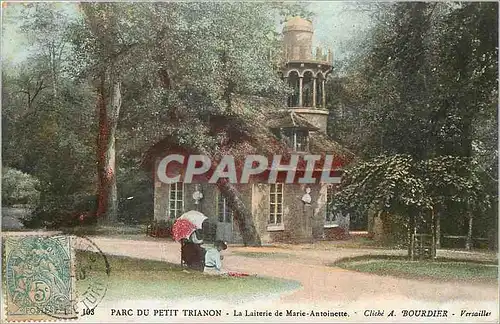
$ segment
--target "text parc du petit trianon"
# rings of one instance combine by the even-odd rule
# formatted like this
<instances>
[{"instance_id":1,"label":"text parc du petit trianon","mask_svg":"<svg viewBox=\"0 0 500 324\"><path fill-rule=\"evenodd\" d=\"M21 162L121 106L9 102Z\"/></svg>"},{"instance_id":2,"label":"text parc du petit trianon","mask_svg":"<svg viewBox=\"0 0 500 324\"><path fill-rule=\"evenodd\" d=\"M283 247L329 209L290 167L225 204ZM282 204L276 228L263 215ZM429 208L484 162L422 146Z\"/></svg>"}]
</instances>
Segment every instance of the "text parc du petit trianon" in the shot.
<instances>
[{"instance_id":1,"label":"text parc du petit trianon","mask_svg":"<svg viewBox=\"0 0 500 324\"><path fill-rule=\"evenodd\" d=\"M316 311L312 310L308 311L298 310L289 310L283 311L279 310L273 311L267 310L263 311L253 310L245 310L243 311L235 310L231 313L223 311L219 309L205 309L201 310L193 309L170 309L167 308L163 309L138 309L134 311L133 309L111 309L111 316L142 316L165 317L175 317L179 316L188 317L202 317L206 316L213 317L218 317L226 315L254 317L268 317L277 316L275 317L287 316L298 317L302 316L335 317L348 317L349 315L344 311Z\"/></svg>"},{"instance_id":2,"label":"text parc du petit trianon","mask_svg":"<svg viewBox=\"0 0 500 324\"><path fill-rule=\"evenodd\" d=\"M265 170L270 170L267 183L277 183L278 172L287 172L285 183L294 183L298 164L300 158L306 163L305 167L305 171L302 177L298 179L298 183L303 184L309 184L316 183L318 179L313 176L316 163L322 160L322 155L306 155L301 156L292 154L288 164L281 164L282 155L274 155L270 169L268 157L257 155L250 155L246 156L244 164L241 170L237 170L234 157L230 155L225 155L218 163L208 183L216 183L220 179L226 179L231 183L238 183L243 184L249 182L250 177L262 174ZM185 183L191 183L194 177L206 174L212 168L212 162L209 157L202 155L190 155L187 160L182 181ZM160 181L167 184L177 183L181 181L181 173L174 176L168 176L168 168L173 165L184 165L186 161L186 156L178 154L171 154L160 160L157 170L157 176ZM325 184L340 183L340 177L332 177L330 173L333 169L334 155L325 155L322 163L320 182ZM239 180L237 175L238 171L242 172Z\"/></svg>"},{"instance_id":3,"label":"text parc du petit trianon","mask_svg":"<svg viewBox=\"0 0 500 324\"><path fill-rule=\"evenodd\" d=\"M313 310L247 310L234 310L231 312L227 311L225 312L220 309L177 309L165 308L163 309L111 309L111 316L119 316L123 317L140 316L165 317L175 317L179 316L186 317L219 317L224 316L245 317L347 317L351 316L345 311L333 310L325 310L321 311ZM455 316L466 317L486 317L491 316L491 312L484 310L461 310L460 313L453 313L448 310L437 309L433 310L429 309L425 310L402 310L398 312L394 310L389 311L379 310L368 310L360 312L354 312L367 317L392 317L396 316L409 317L422 317L426 318L433 317L451 317Z\"/></svg>"}]
</instances>

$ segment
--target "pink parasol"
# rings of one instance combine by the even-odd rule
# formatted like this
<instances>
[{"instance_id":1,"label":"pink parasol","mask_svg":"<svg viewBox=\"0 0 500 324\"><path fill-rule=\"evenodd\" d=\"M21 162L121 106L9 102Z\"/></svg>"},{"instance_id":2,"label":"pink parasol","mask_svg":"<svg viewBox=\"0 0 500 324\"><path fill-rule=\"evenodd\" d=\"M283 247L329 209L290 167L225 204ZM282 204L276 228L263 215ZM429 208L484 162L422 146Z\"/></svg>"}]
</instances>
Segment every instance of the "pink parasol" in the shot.
<instances>
[{"instance_id":1,"label":"pink parasol","mask_svg":"<svg viewBox=\"0 0 500 324\"><path fill-rule=\"evenodd\" d=\"M186 219L177 219L172 227L172 236L175 241L179 241L184 238L189 238L192 233L197 229L197 226L190 221Z\"/></svg>"}]
</instances>

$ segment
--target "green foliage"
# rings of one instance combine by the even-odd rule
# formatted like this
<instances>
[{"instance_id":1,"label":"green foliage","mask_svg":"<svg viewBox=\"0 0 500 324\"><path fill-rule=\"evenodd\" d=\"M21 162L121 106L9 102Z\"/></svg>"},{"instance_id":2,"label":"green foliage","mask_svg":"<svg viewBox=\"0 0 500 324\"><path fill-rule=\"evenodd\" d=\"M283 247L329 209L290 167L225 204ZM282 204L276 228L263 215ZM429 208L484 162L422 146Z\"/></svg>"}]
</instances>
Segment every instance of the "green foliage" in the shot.
<instances>
[{"instance_id":1,"label":"green foliage","mask_svg":"<svg viewBox=\"0 0 500 324\"><path fill-rule=\"evenodd\" d=\"M30 51L30 60L20 65L12 65L3 72L3 104L2 133L4 162L40 179L41 204L30 224L53 226L65 223L78 224L81 213L92 215L95 206L97 117L95 113L95 80L103 70L121 80L123 102L116 136L119 205L121 221L141 222L152 214L153 192L150 175L139 169L142 154L149 146L170 135L180 143L206 148L216 148L215 141L205 124L212 115L231 114L231 99L234 94L281 96L286 95L286 87L275 72L280 55L279 36L275 31L276 20L285 16L304 13L303 5L287 3L170 3L86 3L65 5L34 3L21 8L16 25L27 41L25 45Z\"/></svg>"},{"instance_id":2,"label":"green foliage","mask_svg":"<svg viewBox=\"0 0 500 324\"><path fill-rule=\"evenodd\" d=\"M170 135L181 144L211 149L217 143L207 127L207 121L214 116L230 114L233 95L261 95L284 98L288 89L276 72L281 52L279 35L275 31L276 18L285 13L296 12L299 5L272 3L215 3L211 2L179 3L137 3L81 4L86 18L71 28L76 61L74 66L81 66L82 75L95 75L102 65L112 59L115 72L123 79L123 101L117 136L125 142L123 153L138 158L145 148ZM107 31L101 32L102 28L95 29L90 22L105 14L106 18L102 22Z\"/></svg>"},{"instance_id":3,"label":"green foliage","mask_svg":"<svg viewBox=\"0 0 500 324\"><path fill-rule=\"evenodd\" d=\"M114 275L109 277L110 282L106 295L107 300L121 301L125 296L129 296L130 300L146 299L153 295L158 299L170 302L187 298L231 301L251 300L275 293L290 291L301 287L299 282L281 279L277 280L259 276L253 276L238 278L226 276L209 276L197 271L185 271L180 265L166 262L116 256L112 255L105 255ZM95 278L101 278L106 281L105 263L98 263L89 270L89 275ZM95 260L96 254L77 250L76 257L79 264L97 263L89 260ZM81 284L83 290L83 281L78 281L77 285Z\"/></svg>"},{"instance_id":4,"label":"green foliage","mask_svg":"<svg viewBox=\"0 0 500 324\"><path fill-rule=\"evenodd\" d=\"M361 162L345 171L342 182L342 189L336 196L340 205L345 209L354 212L365 213L370 210L379 211L383 211L394 214L408 214L409 209L422 210L430 207L430 201L425 192L425 184L418 175L413 159L407 155L396 155L392 156L381 156L365 162Z\"/></svg>"},{"instance_id":5,"label":"green foliage","mask_svg":"<svg viewBox=\"0 0 500 324\"><path fill-rule=\"evenodd\" d=\"M377 259L365 257L364 260L357 260L353 262L346 261L336 264L342 268L361 272L365 272L380 275L414 279L422 279L456 281L464 281L477 280L487 282L493 282L498 280L498 266L493 264L483 264L476 262L458 262L448 259L443 262L430 262L426 261L412 262L405 260L400 260L387 258L385 260L381 258Z\"/></svg>"},{"instance_id":6,"label":"green foliage","mask_svg":"<svg viewBox=\"0 0 500 324\"><path fill-rule=\"evenodd\" d=\"M173 237L172 236L172 227L174 223L174 220L170 219L165 220L153 221L147 226L147 235L154 237L169 238Z\"/></svg>"},{"instance_id":7,"label":"green foliage","mask_svg":"<svg viewBox=\"0 0 500 324\"><path fill-rule=\"evenodd\" d=\"M119 202L119 214L118 220L127 223L135 224L149 222L154 212L154 192L153 179L150 173L141 170L138 163L132 164L136 161L129 161L123 160L117 173L118 192Z\"/></svg>"},{"instance_id":8,"label":"green foliage","mask_svg":"<svg viewBox=\"0 0 500 324\"><path fill-rule=\"evenodd\" d=\"M403 224L407 224L409 216L426 215L431 210L440 210L453 206L479 214L483 213L490 209L492 201L490 196L480 180L481 171L477 167L470 159L450 156L442 156L432 159L420 161L414 159L408 155L394 155L390 156L382 156L358 163L344 172L341 186L342 190L336 194L334 203L347 211L355 213L384 212L393 216L393 221L398 221ZM400 220L399 216L404 216Z\"/></svg>"},{"instance_id":9,"label":"green foliage","mask_svg":"<svg viewBox=\"0 0 500 324\"><path fill-rule=\"evenodd\" d=\"M441 206L445 204L458 204L474 210L479 213L483 213L487 210L491 208L491 198L483 183L480 178L482 172L477 168L477 163L466 158L447 156L440 156L433 159L420 162L420 173L424 176L428 194L432 200L434 205Z\"/></svg>"},{"instance_id":10,"label":"green foliage","mask_svg":"<svg viewBox=\"0 0 500 324\"><path fill-rule=\"evenodd\" d=\"M18 170L12 168L4 167L2 169L2 204L8 206L19 204L34 206L38 204L40 197L40 185L39 180L30 175Z\"/></svg>"},{"instance_id":11,"label":"green foliage","mask_svg":"<svg viewBox=\"0 0 500 324\"><path fill-rule=\"evenodd\" d=\"M376 24L353 59L345 75L332 78L326 83L330 91L332 117L329 122L329 132L336 139L366 160L347 172L343 190L339 197L346 207L365 212L371 208L401 216L405 219L412 215L425 213L431 209L443 215L443 231L452 231L456 225L465 228L468 212L472 211L480 226L490 223L490 229L481 228L482 236L496 226L497 212L497 164L498 48L498 3L382 3L374 16Z\"/></svg>"},{"instance_id":12,"label":"green foliage","mask_svg":"<svg viewBox=\"0 0 500 324\"><path fill-rule=\"evenodd\" d=\"M331 108L334 112L343 111L329 128L333 136L364 157L373 157L382 154L408 154L418 159L427 159L437 155L472 156L472 142L477 140L477 146L487 145L491 150L491 156L496 156L497 129L496 125L498 52L498 5L494 3L394 3L381 6L376 18L378 22L365 41L365 47L358 50L345 76L331 79L328 85L335 100Z\"/></svg>"}]
</instances>

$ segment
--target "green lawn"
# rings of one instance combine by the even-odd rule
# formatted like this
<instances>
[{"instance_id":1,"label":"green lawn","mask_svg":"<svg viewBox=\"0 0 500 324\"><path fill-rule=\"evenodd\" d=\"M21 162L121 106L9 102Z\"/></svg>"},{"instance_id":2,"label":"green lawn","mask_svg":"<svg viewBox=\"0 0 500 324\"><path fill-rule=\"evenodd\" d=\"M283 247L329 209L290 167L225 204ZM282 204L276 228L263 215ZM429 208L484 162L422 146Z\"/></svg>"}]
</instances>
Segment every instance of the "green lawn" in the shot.
<instances>
[{"instance_id":1,"label":"green lawn","mask_svg":"<svg viewBox=\"0 0 500 324\"><path fill-rule=\"evenodd\" d=\"M280 293L289 290L297 289L301 286L298 282L262 277L235 277L211 276L192 271L186 272L178 265L164 262L113 256L107 256L111 271L108 280L109 284L105 299L110 300L116 300L159 299L170 300L191 297L226 300L238 300ZM98 264L94 262L91 270L86 272L88 276L106 279L104 263ZM88 265L91 258L95 259L99 258L95 254L87 252L77 252L77 265ZM85 281L76 282L80 292L86 286Z\"/></svg>"},{"instance_id":2,"label":"green lawn","mask_svg":"<svg viewBox=\"0 0 500 324\"><path fill-rule=\"evenodd\" d=\"M349 270L372 273L379 275L386 275L407 278L454 281L465 281L496 282L498 278L498 265L491 262L481 262L447 259L439 259L432 261L409 261L402 257L394 256L365 256L340 260L331 265Z\"/></svg>"}]
</instances>

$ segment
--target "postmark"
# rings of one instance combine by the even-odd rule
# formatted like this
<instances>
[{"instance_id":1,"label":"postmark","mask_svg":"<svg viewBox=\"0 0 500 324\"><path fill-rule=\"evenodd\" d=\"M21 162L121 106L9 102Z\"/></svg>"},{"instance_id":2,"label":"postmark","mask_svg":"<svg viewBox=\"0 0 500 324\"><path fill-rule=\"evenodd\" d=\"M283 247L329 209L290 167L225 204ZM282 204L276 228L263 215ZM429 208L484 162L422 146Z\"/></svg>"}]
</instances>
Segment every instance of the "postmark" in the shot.
<instances>
[{"instance_id":1,"label":"postmark","mask_svg":"<svg viewBox=\"0 0 500 324\"><path fill-rule=\"evenodd\" d=\"M60 235L54 236L27 236L7 237L4 242L5 259L6 295L6 313L8 321L43 320L52 320L56 318L65 319L77 318L75 303L76 299L76 291L74 271L74 257L72 247L72 237Z\"/></svg>"},{"instance_id":2,"label":"postmark","mask_svg":"<svg viewBox=\"0 0 500 324\"><path fill-rule=\"evenodd\" d=\"M111 270L109 263L105 255L95 243L88 238L79 236L73 236L73 248L75 252L75 274L77 285L77 300L76 307L79 317L86 316L90 316L94 315L95 309L106 295L108 287Z\"/></svg>"}]
</instances>

